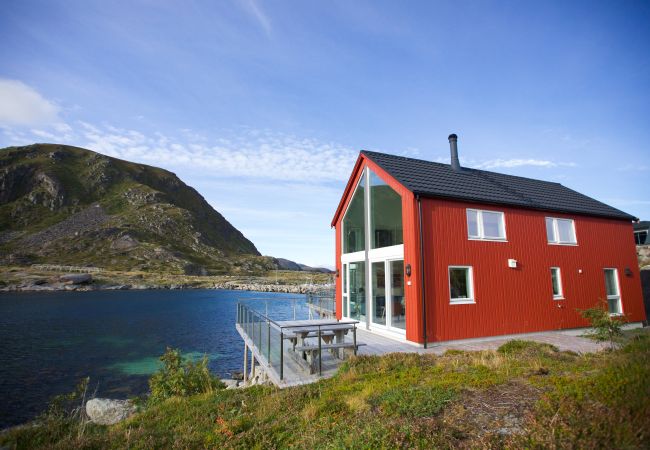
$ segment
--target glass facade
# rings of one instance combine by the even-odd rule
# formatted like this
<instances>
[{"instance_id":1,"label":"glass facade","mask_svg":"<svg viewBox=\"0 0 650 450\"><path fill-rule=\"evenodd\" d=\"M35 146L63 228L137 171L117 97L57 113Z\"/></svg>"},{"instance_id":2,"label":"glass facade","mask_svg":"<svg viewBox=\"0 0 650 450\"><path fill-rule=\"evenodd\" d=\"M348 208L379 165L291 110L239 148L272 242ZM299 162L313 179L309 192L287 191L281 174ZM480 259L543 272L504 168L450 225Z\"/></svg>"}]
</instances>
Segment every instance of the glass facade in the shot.
<instances>
[{"instance_id":1,"label":"glass facade","mask_svg":"<svg viewBox=\"0 0 650 450\"><path fill-rule=\"evenodd\" d=\"M401 333L405 330L404 270L403 256L402 197L372 171L366 168L356 187L342 221L341 233L343 278L342 301L342 312L344 317L371 324L395 329Z\"/></svg>"},{"instance_id":2,"label":"glass facade","mask_svg":"<svg viewBox=\"0 0 650 450\"><path fill-rule=\"evenodd\" d=\"M351 253L365 250L365 230L364 211L365 207L364 182L364 177L362 177L351 200L343 220L343 253Z\"/></svg>"},{"instance_id":3,"label":"glass facade","mask_svg":"<svg viewBox=\"0 0 650 450\"><path fill-rule=\"evenodd\" d=\"M373 172L369 170L371 214L371 249L403 244L402 213L402 205L401 196Z\"/></svg>"}]
</instances>

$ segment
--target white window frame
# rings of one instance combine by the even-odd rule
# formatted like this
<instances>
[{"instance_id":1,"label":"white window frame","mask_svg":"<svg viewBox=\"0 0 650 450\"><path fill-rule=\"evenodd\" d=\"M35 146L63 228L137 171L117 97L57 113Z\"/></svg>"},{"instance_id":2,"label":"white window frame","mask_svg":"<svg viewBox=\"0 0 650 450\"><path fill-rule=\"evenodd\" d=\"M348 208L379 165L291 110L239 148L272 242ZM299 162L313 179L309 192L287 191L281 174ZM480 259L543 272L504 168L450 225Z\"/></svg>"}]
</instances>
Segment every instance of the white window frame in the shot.
<instances>
[{"instance_id":1,"label":"white window frame","mask_svg":"<svg viewBox=\"0 0 650 450\"><path fill-rule=\"evenodd\" d=\"M469 240L496 241L494 242L507 242L507 233L506 229L505 216L504 212L500 211L488 210L484 210L473 208L466 208L466 216L467 234ZM485 235L483 223L483 213L485 212L499 214L501 223L503 228L503 237L486 237ZM469 222L467 215L470 211L477 213L477 220L478 236L474 236L470 235Z\"/></svg>"},{"instance_id":2,"label":"white window frame","mask_svg":"<svg viewBox=\"0 0 650 450\"><path fill-rule=\"evenodd\" d=\"M473 270L473 266L448 266L448 285L450 301L450 305L467 304L475 304L476 302L474 289ZM453 299L451 296L452 291L451 284L451 269L465 269L469 272L467 274L468 286L468 290L469 298L463 298Z\"/></svg>"},{"instance_id":3,"label":"white window frame","mask_svg":"<svg viewBox=\"0 0 650 450\"><path fill-rule=\"evenodd\" d=\"M646 237L646 238L644 241L648 240L647 239L648 234L650 234L650 230L646 230L644 229L642 230L634 231L635 243L637 245L645 245L645 242L643 243L637 243L637 240L641 241L640 240L640 239L641 238L637 239L637 236L641 237L640 236L645 233Z\"/></svg>"},{"instance_id":4,"label":"white window frame","mask_svg":"<svg viewBox=\"0 0 650 450\"><path fill-rule=\"evenodd\" d=\"M559 293L557 295L553 293L553 299L556 300L560 300L564 299L564 293L562 280L561 269L558 267L552 267L550 268L551 272L551 276L552 290L553 288L553 271L557 271L556 278L557 276L558 284L558 289Z\"/></svg>"},{"instance_id":5,"label":"white window frame","mask_svg":"<svg viewBox=\"0 0 650 450\"><path fill-rule=\"evenodd\" d=\"M606 279L605 280L605 292L607 301L608 311L609 311L609 300L616 299L618 300L618 304L620 312L616 313L611 313L610 311L610 316L622 316L624 312L623 307L621 291L620 286L620 282L617 268L609 267L603 268L603 275L606 277L605 272L611 269L614 273L614 277L617 291L617 295L607 295L607 290Z\"/></svg>"},{"instance_id":6,"label":"white window frame","mask_svg":"<svg viewBox=\"0 0 650 450\"><path fill-rule=\"evenodd\" d=\"M545 230L547 234L547 240L549 245L560 245L577 246L577 236L574 219L552 217L548 216L550 217L545 217ZM560 241L559 235L560 237L558 222L563 221L571 222L572 233L574 241ZM548 219L552 220L554 237L554 240L549 240L548 236L548 232L546 230L546 220L550 220Z\"/></svg>"}]
</instances>

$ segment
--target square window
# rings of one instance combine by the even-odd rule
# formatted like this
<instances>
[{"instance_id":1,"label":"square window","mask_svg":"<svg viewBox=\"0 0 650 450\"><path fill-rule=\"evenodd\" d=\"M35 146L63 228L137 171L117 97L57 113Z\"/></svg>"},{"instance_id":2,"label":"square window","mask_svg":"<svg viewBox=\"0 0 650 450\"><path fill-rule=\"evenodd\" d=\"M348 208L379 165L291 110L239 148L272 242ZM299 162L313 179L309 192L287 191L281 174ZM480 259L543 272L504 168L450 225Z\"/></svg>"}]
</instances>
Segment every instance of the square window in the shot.
<instances>
[{"instance_id":1,"label":"square window","mask_svg":"<svg viewBox=\"0 0 650 450\"><path fill-rule=\"evenodd\" d=\"M546 230L548 243L555 244L573 245L577 244L574 221L571 219L564 219L547 217L545 220L546 222Z\"/></svg>"},{"instance_id":2,"label":"square window","mask_svg":"<svg viewBox=\"0 0 650 450\"><path fill-rule=\"evenodd\" d=\"M505 213L496 211L487 211L471 209L467 209L466 212L467 217L468 237L472 239L497 240L506 240L504 214Z\"/></svg>"},{"instance_id":3,"label":"square window","mask_svg":"<svg viewBox=\"0 0 650 450\"><path fill-rule=\"evenodd\" d=\"M472 272L472 267L449 267L450 303L474 303Z\"/></svg>"}]
</instances>

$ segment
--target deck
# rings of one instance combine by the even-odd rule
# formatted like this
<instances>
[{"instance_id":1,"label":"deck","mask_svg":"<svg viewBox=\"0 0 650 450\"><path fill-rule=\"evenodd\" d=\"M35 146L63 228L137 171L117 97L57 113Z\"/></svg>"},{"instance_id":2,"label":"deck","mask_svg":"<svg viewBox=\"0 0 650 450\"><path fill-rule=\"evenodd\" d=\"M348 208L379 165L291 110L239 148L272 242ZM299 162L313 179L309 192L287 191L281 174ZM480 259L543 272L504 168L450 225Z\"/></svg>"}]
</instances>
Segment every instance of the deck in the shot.
<instances>
[{"instance_id":1,"label":"deck","mask_svg":"<svg viewBox=\"0 0 650 450\"><path fill-rule=\"evenodd\" d=\"M324 352L322 360L322 369L320 373L309 374L305 367L298 362L291 354L291 346L286 342L282 350L283 354L282 359L283 366L281 378L279 365L280 357L280 349L272 349L271 364L264 349L264 344L260 348L246 332L240 324L236 324L236 328L251 353L252 356L262 370L265 370L270 380L278 387L286 387L295 386L312 383L322 378L329 378L335 374L342 361L337 359L328 353ZM293 325L295 321L278 322L283 325ZM318 322L326 322L321 320L301 321L304 322L312 322L312 325Z\"/></svg>"},{"instance_id":2,"label":"deck","mask_svg":"<svg viewBox=\"0 0 650 450\"><path fill-rule=\"evenodd\" d=\"M330 334L335 327L350 326L351 322L340 322L333 319L319 319L280 321L274 321L243 305L239 305L236 328L245 343L245 372L247 368L246 359L249 351L258 368L264 371L272 383L279 387L287 387L308 384L323 378L333 377L345 358L336 355L338 349L320 351L321 358L318 371L310 374L304 361L297 357L298 353L287 336L292 334L292 330L310 330L311 341L306 347L298 346L298 350L305 348L315 350L314 346L320 339L314 335L316 329L329 330ZM567 350L583 353L598 352L608 345L578 336L586 330L567 330L492 337L431 344L426 348L408 342L398 335L383 335L369 331L355 324L345 335L338 333L336 342L346 345L350 349L354 343L358 355L381 355L391 353L413 353L442 355L448 350L476 351L485 350L493 350L513 339L529 340L553 345L563 351Z\"/></svg>"}]
</instances>

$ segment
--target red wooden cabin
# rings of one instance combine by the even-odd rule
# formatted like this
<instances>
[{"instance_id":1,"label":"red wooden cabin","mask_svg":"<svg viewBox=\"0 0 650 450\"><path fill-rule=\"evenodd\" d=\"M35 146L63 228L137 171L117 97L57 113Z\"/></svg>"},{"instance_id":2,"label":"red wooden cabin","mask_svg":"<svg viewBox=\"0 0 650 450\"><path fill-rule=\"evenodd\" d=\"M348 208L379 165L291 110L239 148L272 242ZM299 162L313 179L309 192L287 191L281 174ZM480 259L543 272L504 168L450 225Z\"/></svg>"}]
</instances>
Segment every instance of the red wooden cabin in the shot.
<instances>
[{"instance_id":1,"label":"red wooden cabin","mask_svg":"<svg viewBox=\"0 0 650 450\"><path fill-rule=\"evenodd\" d=\"M612 314L624 314L629 322L642 322L645 318L633 233L633 216L555 183L460 167L458 160L455 135L450 135L452 165L367 151L360 153L332 222L336 230L337 318L357 319L369 330L420 344L461 339L584 327L588 325L578 312L604 301Z\"/></svg>"}]
</instances>

